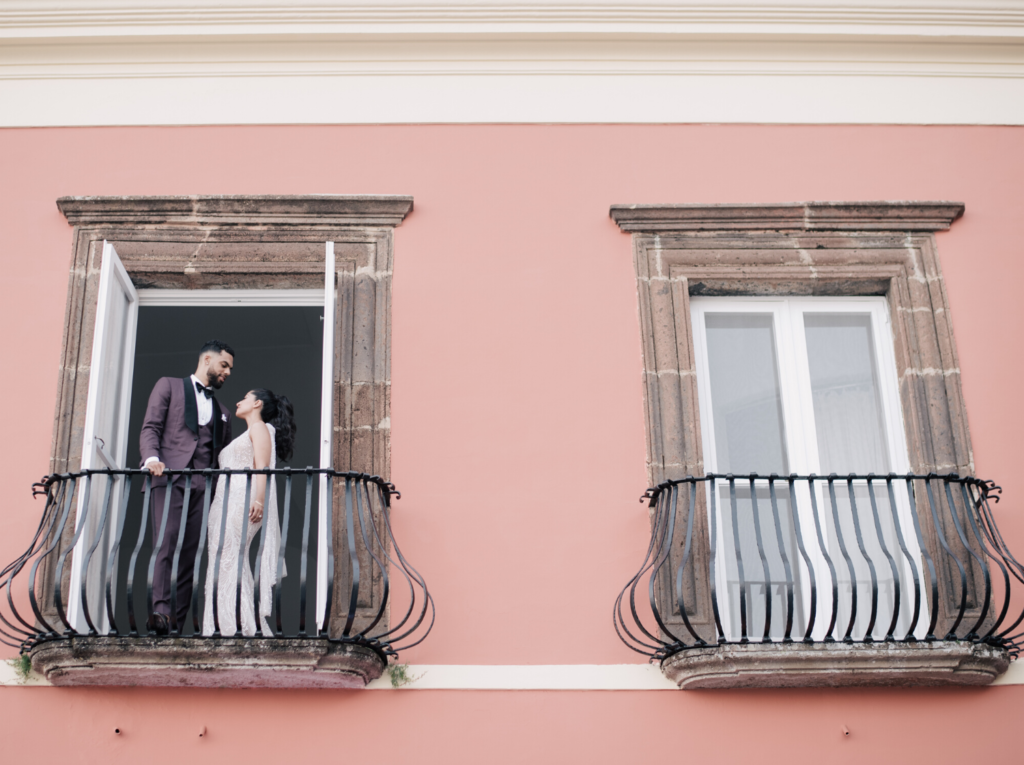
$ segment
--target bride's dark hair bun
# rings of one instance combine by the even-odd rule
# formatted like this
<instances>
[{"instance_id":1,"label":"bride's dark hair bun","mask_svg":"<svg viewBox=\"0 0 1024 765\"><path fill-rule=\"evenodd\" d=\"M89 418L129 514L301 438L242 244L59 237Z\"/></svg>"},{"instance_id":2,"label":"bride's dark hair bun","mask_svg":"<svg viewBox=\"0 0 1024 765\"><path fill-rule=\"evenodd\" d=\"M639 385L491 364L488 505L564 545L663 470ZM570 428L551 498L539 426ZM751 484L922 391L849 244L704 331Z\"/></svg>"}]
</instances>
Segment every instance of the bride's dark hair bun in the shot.
<instances>
[{"instance_id":1,"label":"bride's dark hair bun","mask_svg":"<svg viewBox=\"0 0 1024 765\"><path fill-rule=\"evenodd\" d=\"M296 429L293 406L286 396L278 396L268 389L253 389L252 394L263 404L261 414L263 421L274 426L275 430L275 442L278 460L287 462L291 457L293 453Z\"/></svg>"}]
</instances>

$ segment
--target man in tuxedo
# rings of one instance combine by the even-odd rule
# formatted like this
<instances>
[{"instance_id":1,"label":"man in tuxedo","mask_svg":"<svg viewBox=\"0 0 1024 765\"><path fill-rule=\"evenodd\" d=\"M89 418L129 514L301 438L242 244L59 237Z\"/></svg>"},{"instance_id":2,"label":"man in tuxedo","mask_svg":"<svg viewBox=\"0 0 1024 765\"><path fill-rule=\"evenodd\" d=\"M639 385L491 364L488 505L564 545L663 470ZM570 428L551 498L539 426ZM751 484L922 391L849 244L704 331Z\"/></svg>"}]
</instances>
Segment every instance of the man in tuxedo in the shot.
<instances>
[{"instance_id":1,"label":"man in tuxedo","mask_svg":"<svg viewBox=\"0 0 1024 765\"><path fill-rule=\"evenodd\" d=\"M164 470L217 468L219 451L231 440L231 412L213 396L230 375L234 360L234 349L219 340L208 340L201 349L195 374L185 378L163 377L156 383L150 396L140 436L140 448L144 468L152 474L151 504L153 518L152 535L156 558L153 582L153 611L146 624L151 633L166 635L172 626L182 629L191 601L193 573L201 530L205 480L201 475L193 475L188 508L183 510L185 478L181 476L165 477ZM175 613L171 613L170 599L172 563L183 515L186 526L178 565ZM172 492L162 544L157 545L167 490Z\"/></svg>"}]
</instances>

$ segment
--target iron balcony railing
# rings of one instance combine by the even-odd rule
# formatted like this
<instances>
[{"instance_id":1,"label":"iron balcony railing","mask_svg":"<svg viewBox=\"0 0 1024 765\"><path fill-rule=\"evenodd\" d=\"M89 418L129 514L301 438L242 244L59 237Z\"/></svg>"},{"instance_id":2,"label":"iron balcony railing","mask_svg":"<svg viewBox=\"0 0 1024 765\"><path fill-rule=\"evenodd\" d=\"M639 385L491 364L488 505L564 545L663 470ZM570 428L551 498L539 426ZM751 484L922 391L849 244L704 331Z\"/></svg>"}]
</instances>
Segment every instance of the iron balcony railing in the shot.
<instances>
[{"instance_id":1,"label":"iron balcony railing","mask_svg":"<svg viewBox=\"0 0 1024 765\"><path fill-rule=\"evenodd\" d=\"M631 648L658 661L685 650L727 643L793 643L957 640L1001 645L1015 658L1024 632L1015 632L1024 619L1012 589L1024 581L1024 568L1011 554L995 523L990 502L998 502L1001 489L990 482L955 475L745 476L710 474L663 482L644 493L651 510L652 534L643 564L616 599L613 616L618 636Z\"/></svg>"},{"instance_id":2,"label":"iron balcony railing","mask_svg":"<svg viewBox=\"0 0 1024 765\"><path fill-rule=\"evenodd\" d=\"M390 499L400 497L394 486L377 476L326 469L283 469L269 470L165 470L171 481L184 482L185 507L191 495L194 476L204 476L201 537L194 561L191 602L184 623L177 622L177 586L170 586L171 616L168 638L205 637L307 638L364 645L384 659L421 642L433 627L434 605L424 579L403 555L392 532ZM33 486L33 493L47 499L40 523L27 550L0 572L0 641L26 652L40 642L80 636L158 637L146 627L153 610L154 568L152 477L146 470L103 470L51 475ZM253 479L260 474L275 480L280 534L278 550L266 545L268 523L263 523L245 551L250 520L246 511L239 543L231 623L223 624L219 564L226 549L225 530L229 514L221 509L219 528L208 527L216 482L223 480L225 504L231 481L245 481L245 508L254 494ZM242 566L248 564L253 576L254 634L243 635ZM207 570L213 565L213 633L203 636ZM405 585L400 619L387 624L396 576ZM182 522L173 555L170 582L177 582L186 525ZM266 555L276 564L276 581L268 587L262 574ZM268 592L273 607L264 625L260 604ZM164 511L156 546L162 545L169 515ZM276 504L268 497L266 513Z\"/></svg>"}]
</instances>

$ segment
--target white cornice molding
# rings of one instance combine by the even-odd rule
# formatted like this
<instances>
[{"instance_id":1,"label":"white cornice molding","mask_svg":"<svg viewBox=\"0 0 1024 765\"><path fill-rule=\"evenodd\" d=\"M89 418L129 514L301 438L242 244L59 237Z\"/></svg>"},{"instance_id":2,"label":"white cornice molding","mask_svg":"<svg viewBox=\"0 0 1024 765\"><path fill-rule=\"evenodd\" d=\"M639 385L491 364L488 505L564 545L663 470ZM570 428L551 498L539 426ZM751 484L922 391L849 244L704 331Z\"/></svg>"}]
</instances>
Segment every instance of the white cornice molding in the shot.
<instances>
[{"instance_id":1,"label":"white cornice molding","mask_svg":"<svg viewBox=\"0 0 1024 765\"><path fill-rule=\"evenodd\" d=\"M717 35L938 37L1024 39L1024 5L1018 0L717 0L648 0L636 3L597 0L545 2L536 0L384 0L377 2L345 0L307 0L289 5L277 0L0 0L0 38L149 37L283 35L392 36L670 36Z\"/></svg>"},{"instance_id":2,"label":"white cornice molding","mask_svg":"<svg viewBox=\"0 0 1024 765\"><path fill-rule=\"evenodd\" d=\"M1024 125L1024 44L975 44L888 41L678 40L459 40L231 40L135 40L0 44L0 127L150 125L489 123L644 123L973 124Z\"/></svg>"},{"instance_id":3,"label":"white cornice molding","mask_svg":"<svg viewBox=\"0 0 1024 765\"><path fill-rule=\"evenodd\" d=\"M420 1L303 0L300 6L257 0L0 0L0 127L117 125L450 123L617 123L688 122L954 124L1024 124L1024 0L791 0L785 3L757 0L608 2Z\"/></svg>"}]
</instances>

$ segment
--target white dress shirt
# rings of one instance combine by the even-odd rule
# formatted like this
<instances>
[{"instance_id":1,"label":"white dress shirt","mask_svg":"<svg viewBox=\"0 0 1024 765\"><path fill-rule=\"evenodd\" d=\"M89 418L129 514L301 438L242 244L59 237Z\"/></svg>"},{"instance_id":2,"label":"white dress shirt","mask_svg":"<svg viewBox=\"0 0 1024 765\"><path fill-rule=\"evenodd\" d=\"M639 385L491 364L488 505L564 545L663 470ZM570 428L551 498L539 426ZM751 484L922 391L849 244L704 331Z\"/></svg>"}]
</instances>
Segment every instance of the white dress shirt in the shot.
<instances>
[{"instance_id":1,"label":"white dress shirt","mask_svg":"<svg viewBox=\"0 0 1024 765\"><path fill-rule=\"evenodd\" d=\"M194 374L190 377L193 383L193 393L196 397L198 416L198 425L201 427L209 423L212 417L213 409L213 405L212 398L207 397L205 394L201 394L195 386L198 384L203 387L209 387L199 381Z\"/></svg>"},{"instance_id":2,"label":"white dress shirt","mask_svg":"<svg viewBox=\"0 0 1024 765\"><path fill-rule=\"evenodd\" d=\"M206 425L211 421L213 413L213 403L212 398L208 398L205 394L201 394L196 387L197 384L205 387L194 374L191 375L192 387L192 392L195 397L197 406L198 424L201 427ZM144 462L144 466L160 460L158 456L152 455L146 458Z\"/></svg>"}]
</instances>

